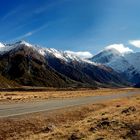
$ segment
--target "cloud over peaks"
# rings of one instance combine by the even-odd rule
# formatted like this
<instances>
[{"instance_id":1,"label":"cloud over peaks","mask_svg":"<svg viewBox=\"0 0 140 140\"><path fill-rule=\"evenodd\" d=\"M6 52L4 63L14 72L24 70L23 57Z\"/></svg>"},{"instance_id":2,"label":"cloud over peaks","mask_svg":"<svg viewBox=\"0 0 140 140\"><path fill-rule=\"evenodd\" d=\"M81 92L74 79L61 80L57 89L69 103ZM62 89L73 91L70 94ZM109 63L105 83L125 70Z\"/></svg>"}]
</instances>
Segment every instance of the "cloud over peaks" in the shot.
<instances>
[{"instance_id":1,"label":"cloud over peaks","mask_svg":"<svg viewBox=\"0 0 140 140\"><path fill-rule=\"evenodd\" d=\"M135 47L140 48L140 40L130 40L129 43Z\"/></svg>"},{"instance_id":2,"label":"cloud over peaks","mask_svg":"<svg viewBox=\"0 0 140 140\"><path fill-rule=\"evenodd\" d=\"M83 51L78 52L68 51L64 51L70 54L75 55L81 58L91 58L93 56L90 52L86 51L81 52Z\"/></svg>"},{"instance_id":3,"label":"cloud over peaks","mask_svg":"<svg viewBox=\"0 0 140 140\"><path fill-rule=\"evenodd\" d=\"M122 54L127 53L133 52L133 50L127 47L122 44L113 44L108 46L105 48L109 49L113 48L120 52L120 53L124 53Z\"/></svg>"}]
</instances>

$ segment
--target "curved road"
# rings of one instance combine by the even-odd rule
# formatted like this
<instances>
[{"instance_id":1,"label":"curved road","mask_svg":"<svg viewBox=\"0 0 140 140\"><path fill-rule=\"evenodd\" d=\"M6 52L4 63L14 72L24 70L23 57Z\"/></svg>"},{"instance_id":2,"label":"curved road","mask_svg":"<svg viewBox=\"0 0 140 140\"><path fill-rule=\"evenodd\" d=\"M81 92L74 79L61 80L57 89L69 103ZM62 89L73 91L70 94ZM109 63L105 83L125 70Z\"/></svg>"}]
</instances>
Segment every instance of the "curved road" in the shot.
<instances>
[{"instance_id":1,"label":"curved road","mask_svg":"<svg viewBox=\"0 0 140 140\"><path fill-rule=\"evenodd\" d=\"M39 101L27 103L17 103L4 105L0 105L0 117L7 117L20 115L32 113L36 112L47 111L56 110L54 109L59 109L67 107L81 105L93 103L98 103L102 101L105 101L120 98L126 97L130 97L139 93L140 92L130 92L126 93L113 95L95 96L87 97L82 97L74 99L62 99Z\"/></svg>"}]
</instances>

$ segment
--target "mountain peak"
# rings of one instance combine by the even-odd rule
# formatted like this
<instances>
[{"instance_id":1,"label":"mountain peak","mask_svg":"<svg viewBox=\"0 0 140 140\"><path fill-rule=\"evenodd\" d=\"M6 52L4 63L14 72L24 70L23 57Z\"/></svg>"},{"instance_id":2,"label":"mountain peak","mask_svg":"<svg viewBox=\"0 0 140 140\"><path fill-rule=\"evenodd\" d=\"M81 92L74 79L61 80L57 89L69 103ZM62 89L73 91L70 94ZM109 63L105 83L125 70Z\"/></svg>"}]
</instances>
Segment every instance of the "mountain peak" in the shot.
<instances>
[{"instance_id":1,"label":"mountain peak","mask_svg":"<svg viewBox=\"0 0 140 140\"><path fill-rule=\"evenodd\" d=\"M17 49L23 45L23 46L28 47L32 47L32 45L25 41L18 41L18 42L7 44L0 43L0 53L2 54L16 48Z\"/></svg>"},{"instance_id":2,"label":"mountain peak","mask_svg":"<svg viewBox=\"0 0 140 140\"><path fill-rule=\"evenodd\" d=\"M104 49L111 49L112 51L112 49L117 51L118 52L123 55L130 53L132 53L134 51L130 49L131 48L126 47L122 44L113 44L108 46Z\"/></svg>"},{"instance_id":3,"label":"mountain peak","mask_svg":"<svg viewBox=\"0 0 140 140\"><path fill-rule=\"evenodd\" d=\"M101 63L104 64L110 62L110 61L119 57L122 57L124 55L117 50L118 49L112 48L106 48L100 52L96 55L91 58L90 60L97 63Z\"/></svg>"},{"instance_id":4,"label":"mountain peak","mask_svg":"<svg viewBox=\"0 0 140 140\"><path fill-rule=\"evenodd\" d=\"M105 53L116 55L122 56L121 55L123 54L116 49L114 48L106 48L102 51L100 52Z\"/></svg>"},{"instance_id":5,"label":"mountain peak","mask_svg":"<svg viewBox=\"0 0 140 140\"><path fill-rule=\"evenodd\" d=\"M23 40L17 42L14 44L20 45L24 45L29 47L33 46L31 44Z\"/></svg>"}]
</instances>

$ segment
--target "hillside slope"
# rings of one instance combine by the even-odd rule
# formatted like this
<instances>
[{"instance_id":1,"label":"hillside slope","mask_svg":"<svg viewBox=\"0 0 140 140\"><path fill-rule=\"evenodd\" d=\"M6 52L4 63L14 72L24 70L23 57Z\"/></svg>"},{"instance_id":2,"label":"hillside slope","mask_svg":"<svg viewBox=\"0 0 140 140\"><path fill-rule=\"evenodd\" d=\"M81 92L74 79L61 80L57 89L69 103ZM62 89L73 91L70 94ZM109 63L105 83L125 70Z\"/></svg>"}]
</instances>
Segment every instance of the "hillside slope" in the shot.
<instances>
[{"instance_id":1,"label":"hillside slope","mask_svg":"<svg viewBox=\"0 0 140 140\"><path fill-rule=\"evenodd\" d=\"M0 76L0 88L8 88L19 87L21 86L14 81L10 80L9 80L1 75Z\"/></svg>"}]
</instances>

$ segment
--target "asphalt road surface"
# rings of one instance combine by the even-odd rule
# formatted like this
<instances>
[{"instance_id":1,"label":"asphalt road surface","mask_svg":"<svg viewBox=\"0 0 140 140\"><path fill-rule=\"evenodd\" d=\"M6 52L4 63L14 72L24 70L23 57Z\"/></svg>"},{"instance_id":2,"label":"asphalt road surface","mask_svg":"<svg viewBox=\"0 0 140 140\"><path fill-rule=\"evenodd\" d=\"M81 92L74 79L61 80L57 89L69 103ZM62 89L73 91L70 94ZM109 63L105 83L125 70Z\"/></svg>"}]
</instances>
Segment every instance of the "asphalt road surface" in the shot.
<instances>
[{"instance_id":1,"label":"asphalt road surface","mask_svg":"<svg viewBox=\"0 0 140 140\"><path fill-rule=\"evenodd\" d=\"M32 113L45 111L49 111L57 109L61 109L66 107L70 107L80 105L88 104L93 103L91 104L98 103L104 101L115 99L126 97L130 97L134 95L139 94L139 92L126 92L128 93L108 95L100 96L96 96L84 97L69 99L61 99L49 100L37 101L26 103L22 103L6 104L0 105L0 117L7 117L20 115Z\"/></svg>"}]
</instances>

